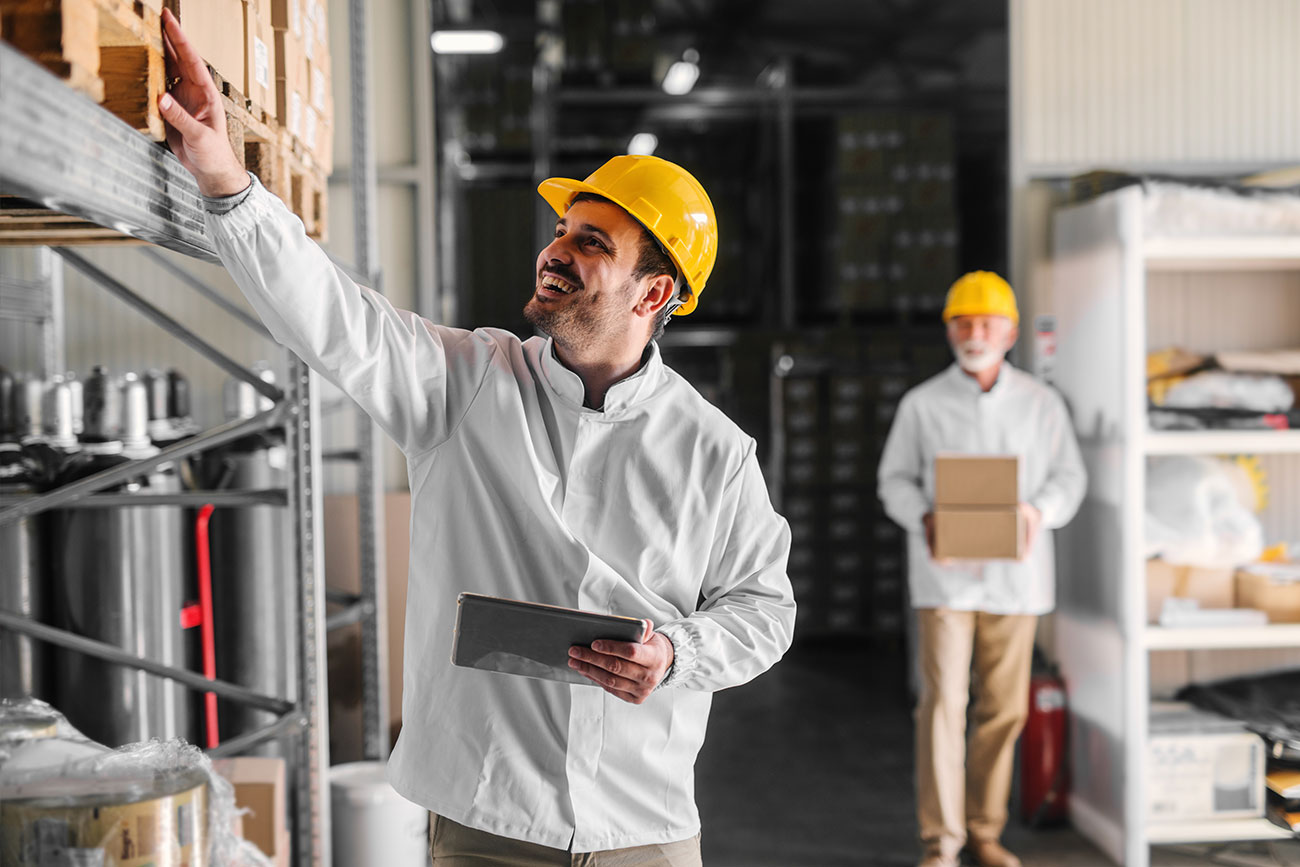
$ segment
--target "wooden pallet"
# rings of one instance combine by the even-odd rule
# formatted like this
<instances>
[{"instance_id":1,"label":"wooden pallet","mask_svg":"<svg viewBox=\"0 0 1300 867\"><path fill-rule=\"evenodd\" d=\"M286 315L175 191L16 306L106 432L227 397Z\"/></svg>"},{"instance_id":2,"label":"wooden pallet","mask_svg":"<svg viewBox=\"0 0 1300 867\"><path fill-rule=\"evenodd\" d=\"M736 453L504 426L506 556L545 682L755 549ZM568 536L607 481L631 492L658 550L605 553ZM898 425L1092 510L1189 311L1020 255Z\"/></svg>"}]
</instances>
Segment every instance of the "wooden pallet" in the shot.
<instances>
[{"instance_id":1,"label":"wooden pallet","mask_svg":"<svg viewBox=\"0 0 1300 867\"><path fill-rule=\"evenodd\" d=\"M165 142L165 128L156 102L166 86L161 37L161 0L0 0L0 36L137 130L158 142ZM325 174L302 145L286 133L272 114L246 97L239 88L209 66L209 71L222 94L231 146L243 165L251 170L302 219L310 237L325 239L327 219ZM136 239L77 218L41 208L27 200L0 196L0 245L141 243Z\"/></svg>"},{"instance_id":2,"label":"wooden pallet","mask_svg":"<svg viewBox=\"0 0 1300 867\"><path fill-rule=\"evenodd\" d=\"M233 99L227 93L223 94L229 140L242 165L255 173L267 188L283 200L302 221L309 237L324 241L327 235L327 200L325 174L310 162L310 157L290 135L273 123L265 122L266 115L251 108L236 92ZM131 244L144 243L137 239L73 216L41 208L35 203L14 196L0 196L0 246L29 245Z\"/></svg>"},{"instance_id":3,"label":"wooden pallet","mask_svg":"<svg viewBox=\"0 0 1300 867\"><path fill-rule=\"evenodd\" d=\"M0 0L0 32L5 40L136 129L161 142L164 138L164 127L156 102L165 87L165 70L161 31L161 0Z\"/></svg>"}]
</instances>

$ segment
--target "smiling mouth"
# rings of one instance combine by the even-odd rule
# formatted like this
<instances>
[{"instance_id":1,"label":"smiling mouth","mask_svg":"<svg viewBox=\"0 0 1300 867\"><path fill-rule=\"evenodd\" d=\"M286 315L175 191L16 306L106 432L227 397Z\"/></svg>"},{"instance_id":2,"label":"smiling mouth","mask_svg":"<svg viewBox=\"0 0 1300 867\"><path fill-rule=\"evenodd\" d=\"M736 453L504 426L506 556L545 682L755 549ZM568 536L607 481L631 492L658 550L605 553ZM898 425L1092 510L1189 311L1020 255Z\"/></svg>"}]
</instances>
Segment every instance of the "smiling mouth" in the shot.
<instances>
[{"instance_id":1,"label":"smiling mouth","mask_svg":"<svg viewBox=\"0 0 1300 867\"><path fill-rule=\"evenodd\" d=\"M563 279L552 274L547 273L542 275L540 283L541 287L552 291L567 295L577 291L577 286Z\"/></svg>"}]
</instances>

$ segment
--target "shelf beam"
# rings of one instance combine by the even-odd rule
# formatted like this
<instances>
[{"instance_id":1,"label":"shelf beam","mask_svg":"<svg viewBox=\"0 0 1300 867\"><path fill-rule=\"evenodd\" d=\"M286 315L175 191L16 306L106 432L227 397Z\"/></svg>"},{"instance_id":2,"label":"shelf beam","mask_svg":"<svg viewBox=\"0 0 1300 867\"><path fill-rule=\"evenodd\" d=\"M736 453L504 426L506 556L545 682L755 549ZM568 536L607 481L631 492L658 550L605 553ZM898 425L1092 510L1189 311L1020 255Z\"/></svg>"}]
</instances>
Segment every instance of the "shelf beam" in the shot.
<instances>
[{"instance_id":1,"label":"shelf beam","mask_svg":"<svg viewBox=\"0 0 1300 867\"><path fill-rule=\"evenodd\" d=\"M30 199L43 206L200 259L217 262L214 248L204 234L202 203L194 179L171 154L86 97L72 89L6 43L0 42L0 149L0 193Z\"/></svg>"},{"instance_id":2,"label":"shelf beam","mask_svg":"<svg viewBox=\"0 0 1300 867\"><path fill-rule=\"evenodd\" d=\"M1182 628L1151 626L1147 628L1145 635L1146 646L1151 650L1253 649L1258 648L1300 648L1300 624L1275 624L1266 626L1240 627L1223 626L1217 627L1192 627Z\"/></svg>"},{"instance_id":3,"label":"shelf beam","mask_svg":"<svg viewBox=\"0 0 1300 867\"><path fill-rule=\"evenodd\" d=\"M1149 455L1198 455L1272 454L1300 452L1300 431L1248 430L1237 431L1225 430L1209 431L1182 431L1150 432L1145 437L1145 453Z\"/></svg>"},{"instance_id":4,"label":"shelf beam","mask_svg":"<svg viewBox=\"0 0 1300 867\"><path fill-rule=\"evenodd\" d=\"M1155 823L1147 826L1148 841L1154 845L1164 845L1226 842L1294 838L1294 833L1262 818L1231 820L1223 819L1176 823Z\"/></svg>"}]
</instances>

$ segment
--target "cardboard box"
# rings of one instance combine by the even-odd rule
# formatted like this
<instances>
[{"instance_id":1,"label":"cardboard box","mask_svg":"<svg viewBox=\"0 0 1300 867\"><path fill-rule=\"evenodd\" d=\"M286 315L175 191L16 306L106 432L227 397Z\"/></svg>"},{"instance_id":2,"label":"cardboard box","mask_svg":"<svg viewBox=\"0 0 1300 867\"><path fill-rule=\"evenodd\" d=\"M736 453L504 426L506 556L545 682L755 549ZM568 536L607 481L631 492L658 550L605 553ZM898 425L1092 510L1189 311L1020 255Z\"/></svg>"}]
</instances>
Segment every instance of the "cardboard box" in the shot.
<instances>
[{"instance_id":1,"label":"cardboard box","mask_svg":"<svg viewBox=\"0 0 1300 867\"><path fill-rule=\"evenodd\" d=\"M236 806L252 811L243 816L244 838L255 845L276 864L287 864L289 856L287 843L288 839L286 788L286 768L284 759L263 757L238 757L213 761L214 769L234 785Z\"/></svg>"},{"instance_id":2,"label":"cardboard box","mask_svg":"<svg viewBox=\"0 0 1300 867\"><path fill-rule=\"evenodd\" d=\"M271 22L274 29L289 32L296 38L301 39L303 32L303 20L305 0L270 0L271 16Z\"/></svg>"},{"instance_id":3,"label":"cardboard box","mask_svg":"<svg viewBox=\"0 0 1300 867\"><path fill-rule=\"evenodd\" d=\"M167 5L177 17L187 36L206 62L235 87L242 87L244 81L245 57L245 0L167 0Z\"/></svg>"},{"instance_id":4,"label":"cardboard box","mask_svg":"<svg viewBox=\"0 0 1300 867\"><path fill-rule=\"evenodd\" d=\"M243 88L245 96L261 109L274 116L278 116L276 78L278 70L276 55L276 34L271 23L271 10L269 0L247 0L245 19L245 68Z\"/></svg>"},{"instance_id":5,"label":"cardboard box","mask_svg":"<svg viewBox=\"0 0 1300 867\"><path fill-rule=\"evenodd\" d=\"M1270 622L1281 623L1300 623L1300 579L1300 564L1261 564L1237 571L1235 578L1236 606L1260 610L1266 613Z\"/></svg>"},{"instance_id":6,"label":"cardboard box","mask_svg":"<svg viewBox=\"0 0 1300 867\"><path fill-rule=\"evenodd\" d=\"M311 108L307 88L310 82L306 60L301 43L290 31L276 30L274 34L275 88L275 111L283 126L292 135L301 139L304 131L304 114Z\"/></svg>"},{"instance_id":7,"label":"cardboard box","mask_svg":"<svg viewBox=\"0 0 1300 867\"><path fill-rule=\"evenodd\" d=\"M1166 599L1171 598L1196 599L1202 608L1219 609L1233 608L1235 602L1234 577L1232 568L1210 568L1172 565L1161 559L1147 560L1147 616L1150 623L1158 622Z\"/></svg>"},{"instance_id":8,"label":"cardboard box","mask_svg":"<svg viewBox=\"0 0 1300 867\"><path fill-rule=\"evenodd\" d=\"M1019 458L1013 455L968 455L940 454L935 460L935 507L940 508L947 506L961 507L984 506L1016 506L1019 501L1018 479L1019 475Z\"/></svg>"},{"instance_id":9,"label":"cardboard box","mask_svg":"<svg viewBox=\"0 0 1300 867\"><path fill-rule=\"evenodd\" d=\"M1027 537L1027 527L1023 514L1017 506L987 506L983 507L938 507L935 511L935 557L939 559L995 559L1018 560L1024 555Z\"/></svg>"},{"instance_id":10,"label":"cardboard box","mask_svg":"<svg viewBox=\"0 0 1300 867\"><path fill-rule=\"evenodd\" d=\"M1257 734L1239 730L1222 730L1241 726L1191 709L1179 711L1174 703L1168 703L1170 710L1161 714L1166 720L1158 722L1154 710L1147 750L1147 816L1155 822L1190 821L1261 817L1265 812L1265 744Z\"/></svg>"}]
</instances>

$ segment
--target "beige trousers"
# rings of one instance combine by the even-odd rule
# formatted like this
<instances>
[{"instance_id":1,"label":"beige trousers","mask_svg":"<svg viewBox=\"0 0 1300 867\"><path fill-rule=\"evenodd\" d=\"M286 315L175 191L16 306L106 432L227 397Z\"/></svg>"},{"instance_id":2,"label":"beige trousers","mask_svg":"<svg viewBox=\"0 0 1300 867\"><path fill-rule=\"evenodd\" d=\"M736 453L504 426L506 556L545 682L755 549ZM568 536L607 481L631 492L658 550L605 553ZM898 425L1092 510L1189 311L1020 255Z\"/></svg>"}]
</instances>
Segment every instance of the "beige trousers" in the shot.
<instances>
[{"instance_id":1,"label":"beige trousers","mask_svg":"<svg viewBox=\"0 0 1300 867\"><path fill-rule=\"evenodd\" d=\"M496 835L464 826L430 812L430 853L435 867L702 867L700 836L673 843L587 853L574 853Z\"/></svg>"},{"instance_id":2,"label":"beige trousers","mask_svg":"<svg viewBox=\"0 0 1300 867\"><path fill-rule=\"evenodd\" d=\"M968 839L998 840L1006 824L1016 741L1026 719L1036 615L1002 615L940 609L917 609L921 683L916 718L916 768L920 838L928 854L957 855ZM974 704L968 742L966 714L974 670Z\"/></svg>"}]
</instances>

